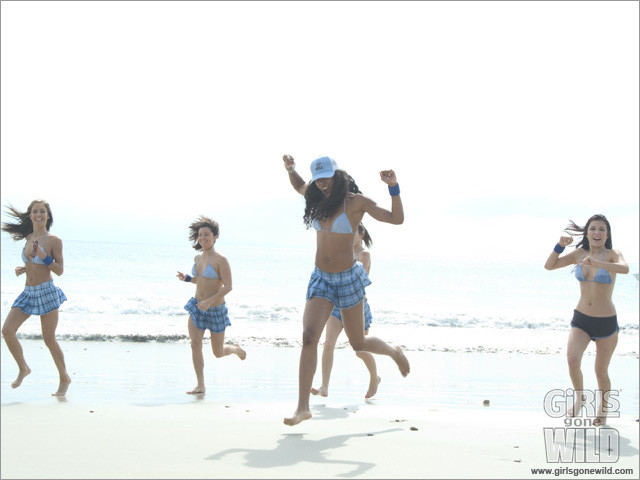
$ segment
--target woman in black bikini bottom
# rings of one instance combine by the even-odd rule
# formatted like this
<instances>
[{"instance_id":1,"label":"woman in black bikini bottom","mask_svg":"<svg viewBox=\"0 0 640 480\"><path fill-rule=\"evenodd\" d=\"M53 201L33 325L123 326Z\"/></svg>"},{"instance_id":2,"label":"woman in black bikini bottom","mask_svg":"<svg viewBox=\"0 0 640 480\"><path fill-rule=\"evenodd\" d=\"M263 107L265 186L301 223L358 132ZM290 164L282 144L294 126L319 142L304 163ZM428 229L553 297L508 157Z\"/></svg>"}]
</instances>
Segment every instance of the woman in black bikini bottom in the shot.
<instances>
[{"instance_id":1,"label":"woman in black bikini bottom","mask_svg":"<svg viewBox=\"0 0 640 480\"><path fill-rule=\"evenodd\" d=\"M606 423L608 401L611 388L611 383L608 373L608 367L618 340L618 325L615 307L611 299L617 274L628 274L629 268L621 252L612 248L611 226L604 215L593 215L582 228L571 221L566 231L571 236L562 236L545 263L545 269L552 270L576 264L575 274L580 286L580 298L575 310L568 341L567 354L570 376L576 395L576 401L566 414L571 417L580 415L580 411L586 400L581 369L581 362L583 354L592 339L596 345L595 371L598 383L598 406L593 424L600 426ZM572 236L583 236L574 251L564 256L560 257L565 248L573 242Z\"/></svg>"}]
</instances>

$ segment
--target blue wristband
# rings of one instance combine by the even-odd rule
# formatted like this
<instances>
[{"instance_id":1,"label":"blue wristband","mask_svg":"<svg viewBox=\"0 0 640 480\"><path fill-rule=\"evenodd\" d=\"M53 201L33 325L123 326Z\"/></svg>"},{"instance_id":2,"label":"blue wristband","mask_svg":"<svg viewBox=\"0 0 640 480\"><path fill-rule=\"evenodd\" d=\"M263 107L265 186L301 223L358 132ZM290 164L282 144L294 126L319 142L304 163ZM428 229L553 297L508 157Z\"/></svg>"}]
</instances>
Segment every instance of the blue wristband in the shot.
<instances>
[{"instance_id":1,"label":"blue wristband","mask_svg":"<svg viewBox=\"0 0 640 480\"><path fill-rule=\"evenodd\" d=\"M187 282L191 282L192 277L188 275L186 275L185 278L185 280L183 281Z\"/></svg>"},{"instance_id":2,"label":"blue wristband","mask_svg":"<svg viewBox=\"0 0 640 480\"><path fill-rule=\"evenodd\" d=\"M43 259L43 263L47 266L51 265L53 263L53 259L48 255Z\"/></svg>"},{"instance_id":3,"label":"blue wristband","mask_svg":"<svg viewBox=\"0 0 640 480\"><path fill-rule=\"evenodd\" d=\"M399 185L397 182L396 185L392 187L390 186L388 187L390 195L393 196L397 196L400 194L400 190Z\"/></svg>"},{"instance_id":4,"label":"blue wristband","mask_svg":"<svg viewBox=\"0 0 640 480\"><path fill-rule=\"evenodd\" d=\"M561 246L558 242L554 248L554 251L559 254L561 254L565 249L565 247Z\"/></svg>"}]
</instances>

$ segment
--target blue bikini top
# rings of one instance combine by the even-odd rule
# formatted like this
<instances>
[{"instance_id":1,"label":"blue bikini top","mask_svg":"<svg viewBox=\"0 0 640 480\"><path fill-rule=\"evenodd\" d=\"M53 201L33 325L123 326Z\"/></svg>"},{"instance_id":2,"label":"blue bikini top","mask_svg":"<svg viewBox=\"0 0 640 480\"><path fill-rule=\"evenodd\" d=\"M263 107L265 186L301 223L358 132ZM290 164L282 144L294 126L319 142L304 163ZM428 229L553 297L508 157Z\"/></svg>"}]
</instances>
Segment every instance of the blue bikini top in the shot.
<instances>
[{"instance_id":1,"label":"blue bikini top","mask_svg":"<svg viewBox=\"0 0 640 480\"><path fill-rule=\"evenodd\" d=\"M219 278L213 267L210 262L210 264L205 268L202 275L204 278L213 279L217 279ZM192 277L197 278L198 276L196 272L196 266L197 262L193 264L192 271Z\"/></svg>"},{"instance_id":2,"label":"blue bikini top","mask_svg":"<svg viewBox=\"0 0 640 480\"><path fill-rule=\"evenodd\" d=\"M312 221L312 226L315 230L320 231L325 231L334 233L345 234L352 234L354 233L348 218L346 214L346 197L345 200L343 211L334 221L332 225L330 230L323 229L320 224L319 220L317 218Z\"/></svg>"},{"instance_id":3,"label":"blue bikini top","mask_svg":"<svg viewBox=\"0 0 640 480\"><path fill-rule=\"evenodd\" d=\"M612 279L608 271L602 268L600 268L596 274L593 281L597 283L606 284L612 284ZM577 280L581 282L588 281L584 275L581 265L582 259L584 259L585 254L581 259L580 263L578 263L575 273ZM602 260L604 260L606 249L603 252Z\"/></svg>"},{"instance_id":4,"label":"blue bikini top","mask_svg":"<svg viewBox=\"0 0 640 480\"><path fill-rule=\"evenodd\" d=\"M35 255L33 259L34 260L29 259L25 254L26 244L23 248L22 253L22 260L26 263L32 263L42 265L44 265L44 261L39 256ZM46 239L47 234L45 232L45 236L43 240L42 248L44 248L44 246Z\"/></svg>"}]
</instances>

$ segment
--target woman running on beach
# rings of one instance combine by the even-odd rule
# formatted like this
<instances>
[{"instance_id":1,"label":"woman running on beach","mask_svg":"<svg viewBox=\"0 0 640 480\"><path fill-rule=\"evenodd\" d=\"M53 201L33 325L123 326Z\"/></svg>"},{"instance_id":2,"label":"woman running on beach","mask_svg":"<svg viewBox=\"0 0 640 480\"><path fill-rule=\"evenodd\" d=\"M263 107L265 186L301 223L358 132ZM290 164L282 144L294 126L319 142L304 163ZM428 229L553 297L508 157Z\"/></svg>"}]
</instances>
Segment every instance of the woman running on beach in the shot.
<instances>
[{"instance_id":1,"label":"woman running on beach","mask_svg":"<svg viewBox=\"0 0 640 480\"><path fill-rule=\"evenodd\" d=\"M356 184L346 172L338 169L334 160L328 157L320 157L311 163L312 179L308 185L295 170L295 161L290 155L284 155L283 159L292 187L305 198L306 204L304 216L305 224L317 230L316 268L312 273L306 296L307 300L303 317L303 344L300 358L298 406L293 416L283 420L286 425L294 425L312 417L309 405L310 392L317 363L317 346L324 327L335 306L341 310L344 328L352 348L357 352L364 351L391 356L404 376L408 375L410 368L409 362L399 347L393 348L380 339L364 335L364 323L363 300L365 296L365 287L371 283L363 266L354 260L353 225L358 225L366 212L377 221L401 225L404 217L399 188L394 170L380 171L381 180L388 185L392 200L391 211L381 208L372 200L360 194Z\"/></svg>"},{"instance_id":2,"label":"woman running on beach","mask_svg":"<svg viewBox=\"0 0 640 480\"><path fill-rule=\"evenodd\" d=\"M322 384L319 389L311 388L311 394L328 397L328 389L333 363L334 350L338 338L343 329L341 313L339 308L334 307L326 326L326 332L322 358ZM370 248L372 244L372 239L364 226L361 222L354 237L354 249L355 259L362 264L366 272L370 274L371 258L370 252L365 247ZM376 394L378 386L381 380L377 373L376 361L371 353L359 350L356 355L363 360L370 374L370 383L365 398L371 398ZM368 335L372 320L371 309L365 296L364 303L364 334Z\"/></svg>"},{"instance_id":3,"label":"woman running on beach","mask_svg":"<svg viewBox=\"0 0 640 480\"><path fill-rule=\"evenodd\" d=\"M22 259L25 265L14 268L16 276L26 273L25 290L16 298L2 327L2 333L8 348L19 367L19 374L15 381L11 384L12 388L17 388L31 371L25 360L22 347L17 338L16 334L21 325L32 315L40 315L43 340L52 356L59 374L59 388L52 396L65 396L71 381L67 371L62 350L55 337L55 333L58 322L58 309L67 298L60 288L54 285L51 272L59 276L63 274L63 246L60 238L48 232L54 220L49 204L43 200L34 200L29 206L26 212L20 212L12 206L8 206L8 215L16 219L16 223L3 222L2 230L9 233L15 241L26 239L26 244L22 252Z\"/></svg>"},{"instance_id":4,"label":"woman running on beach","mask_svg":"<svg viewBox=\"0 0 640 480\"><path fill-rule=\"evenodd\" d=\"M196 284L196 293L184 307L189 313L188 329L191 342L192 358L197 380L197 386L187 394L201 394L205 392L204 375L204 361L202 349L204 333L208 328L211 333L211 344L214 356L220 358L234 353L243 361L246 357L246 352L236 344L232 346L224 345L225 328L231 325L224 297L232 290L232 279L230 266L226 258L214 250L214 246L219 234L219 223L201 215L196 221L189 226L190 233L189 238L193 243L193 248L203 252L194 258L191 276L178 271L177 276L181 281Z\"/></svg>"},{"instance_id":5,"label":"woman running on beach","mask_svg":"<svg viewBox=\"0 0 640 480\"><path fill-rule=\"evenodd\" d=\"M552 270L576 264L575 274L580 286L580 297L572 319L567 348L567 357L570 376L576 396L576 401L566 414L571 417L578 416L585 401L581 362L583 354L592 339L596 346L595 371L598 384L598 407L593 425L602 425L606 423L608 401L611 383L608 373L608 367L618 340L618 325L615 307L612 301L612 295L617 274L627 274L630 270L620 251L612 249L611 227L605 216L597 214L590 217L584 227L580 227L572 221L565 231L571 236L562 236L545 263L546 270ZM576 246L576 250L564 256L559 256L573 241L572 236L582 236L581 240Z\"/></svg>"}]
</instances>

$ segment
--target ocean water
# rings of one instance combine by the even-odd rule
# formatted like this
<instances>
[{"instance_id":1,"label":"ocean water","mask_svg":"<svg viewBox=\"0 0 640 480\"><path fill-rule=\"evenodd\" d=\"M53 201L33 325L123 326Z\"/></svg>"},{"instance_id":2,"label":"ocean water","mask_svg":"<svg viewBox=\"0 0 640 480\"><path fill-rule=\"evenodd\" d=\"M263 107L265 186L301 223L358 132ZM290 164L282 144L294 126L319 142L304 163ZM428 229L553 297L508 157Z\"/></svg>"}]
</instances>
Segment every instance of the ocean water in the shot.
<instances>
[{"instance_id":1,"label":"ocean water","mask_svg":"<svg viewBox=\"0 0 640 480\"><path fill-rule=\"evenodd\" d=\"M543 268L544 259L525 259L519 262L483 259L473 261L376 253L375 248L372 252L371 285L366 291L375 319L370 333L411 350L428 351L559 353L564 347L572 314L579 295L578 285L569 268L550 272ZM188 342L187 314L183 307L196 288L177 279L177 271L190 272L196 252L187 244L181 246L64 241L65 273L53 279L69 298L60 309L58 339L83 341L154 342ZM281 249L233 246L219 242L217 249L228 258L232 269L233 290L226 298L232 325L227 331L227 339L245 345L300 346L301 322L307 283L314 265L314 251L310 249ZM617 355L638 356L638 280L633 274L617 276L614 296L621 332ZM1 313L4 320L15 298L23 290L25 277L15 277L14 268L20 264L20 251L24 243L3 236L1 255ZM30 318L19 331L22 338L41 338L38 318ZM346 337L342 336L337 348L346 348ZM639 271L636 263L630 265L632 274Z\"/></svg>"}]
</instances>

